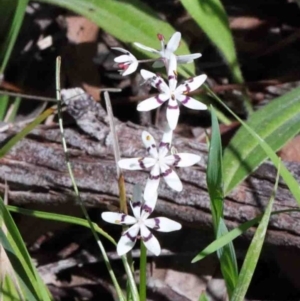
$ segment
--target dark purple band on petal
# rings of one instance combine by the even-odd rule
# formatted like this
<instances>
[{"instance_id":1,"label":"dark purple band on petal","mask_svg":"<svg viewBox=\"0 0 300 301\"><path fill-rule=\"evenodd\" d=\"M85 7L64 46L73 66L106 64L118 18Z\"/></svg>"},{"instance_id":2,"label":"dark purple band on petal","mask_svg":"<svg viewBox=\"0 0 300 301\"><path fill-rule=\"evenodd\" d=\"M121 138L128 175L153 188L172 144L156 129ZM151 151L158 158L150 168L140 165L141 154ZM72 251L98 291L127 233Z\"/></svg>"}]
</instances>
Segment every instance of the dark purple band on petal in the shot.
<instances>
[{"instance_id":1,"label":"dark purple band on petal","mask_svg":"<svg viewBox=\"0 0 300 301\"><path fill-rule=\"evenodd\" d=\"M186 89L185 93L189 93L191 90L190 86L187 84L185 85Z\"/></svg>"},{"instance_id":2,"label":"dark purple band on petal","mask_svg":"<svg viewBox=\"0 0 300 301\"><path fill-rule=\"evenodd\" d=\"M155 85L158 90L160 90L159 86L162 84L162 80L160 78L157 83Z\"/></svg>"},{"instance_id":3,"label":"dark purple band on petal","mask_svg":"<svg viewBox=\"0 0 300 301\"><path fill-rule=\"evenodd\" d=\"M150 174L149 177L149 179L154 180L156 180L160 178L160 174L158 175L154 175Z\"/></svg>"},{"instance_id":4,"label":"dark purple band on petal","mask_svg":"<svg viewBox=\"0 0 300 301\"><path fill-rule=\"evenodd\" d=\"M166 142L161 142L160 141L159 148L166 147L169 151L170 147L170 143Z\"/></svg>"},{"instance_id":5,"label":"dark purple band on petal","mask_svg":"<svg viewBox=\"0 0 300 301\"><path fill-rule=\"evenodd\" d=\"M119 222L123 223L124 222L127 215L126 214L122 214L121 217L121 221Z\"/></svg>"},{"instance_id":6,"label":"dark purple band on petal","mask_svg":"<svg viewBox=\"0 0 300 301\"><path fill-rule=\"evenodd\" d=\"M166 171L160 174L162 177L166 177L172 173L172 169L170 168L166 170L164 170Z\"/></svg>"},{"instance_id":7,"label":"dark purple band on petal","mask_svg":"<svg viewBox=\"0 0 300 301\"><path fill-rule=\"evenodd\" d=\"M178 109L178 105L174 105L174 106L168 104L167 108L172 109Z\"/></svg>"},{"instance_id":8,"label":"dark purple band on petal","mask_svg":"<svg viewBox=\"0 0 300 301\"><path fill-rule=\"evenodd\" d=\"M132 207L134 208L138 207L141 207L142 203L139 201L134 201L136 202L132 202Z\"/></svg>"},{"instance_id":9,"label":"dark purple band on petal","mask_svg":"<svg viewBox=\"0 0 300 301\"><path fill-rule=\"evenodd\" d=\"M163 104L165 102L159 98L159 96L158 94L155 98L156 100L159 104Z\"/></svg>"},{"instance_id":10,"label":"dark purple band on petal","mask_svg":"<svg viewBox=\"0 0 300 301\"><path fill-rule=\"evenodd\" d=\"M142 169L146 169L146 165L145 167L143 160L144 160L144 158L140 158L138 161L139 164Z\"/></svg>"},{"instance_id":11,"label":"dark purple band on petal","mask_svg":"<svg viewBox=\"0 0 300 301\"><path fill-rule=\"evenodd\" d=\"M190 99L189 95L188 97L187 95L183 101L181 101L182 104L186 104Z\"/></svg>"},{"instance_id":12,"label":"dark purple band on petal","mask_svg":"<svg viewBox=\"0 0 300 301\"><path fill-rule=\"evenodd\" d=\"M179 165L178 164L181 160L180 156L176 154L174 155L173 155L175 159L174 163L172 164L175 166Z\"/></svg>"},{"instance_id":13,"label":"dark purple band on petal","mask_svg":"<svg viewBox=\"0 0 300 301\"><path fill-rule=\"evenodd\" d=\"M150 233L149 235L144 237L145 236L142 236L142 240L145 242L149 241L152 237L153 236L151 232Z\"/></svg>"},{"instance_id":14,"label":"dark purple band on petal","mask_svg":"<svg viewBox=\"0 0 300 301\"><path fill-rule=\"evenodd\" d=\"M175 76L173 75L169 75L168 78L168 80L175 79Z\"/></svg>"},{"instance_id":15,"label":"dark purple band on petal","mask_svg":"<svg viewBox=\"0 0 300 301\"><path fill-rule=\"evenodd\" d=\"M144 204L142 208L142 210L150 214L153 212L153 209L149 206L145 204Z\"/></svg>"},{"instance_id":16,"label":"dark purple band on petal","mask_svg":"<svg viewBox=\"0 0 300 301\"><path fill-rule=\"evenodd\" d=\"M126 232L125 235L126 236L133 242L135 242L137 238L137 236L131 236L129 232Z\"/></svg>"},{"instance_id":17,"label":"dark purple band on petal","mask_svg":"<svg viewBox=\"0 0 300 301\"><path fill-rule=\"evenodd\" d=\"M156 147L155 144L153 144L147 148L147 151L150 152L151 148L155 148Z\"/></svg>"},{"instance_id":18,"label":"dark purple band on petal","mask_svg":"<svg viewBox=\"0 0 300 301\"><path fill-rule=\"evenodd\" d=\"M154 218L155 224L156 225L152 228L155 230L161 229L160 228L160 219L158 218Z\"/></svg>"}]
</instances>

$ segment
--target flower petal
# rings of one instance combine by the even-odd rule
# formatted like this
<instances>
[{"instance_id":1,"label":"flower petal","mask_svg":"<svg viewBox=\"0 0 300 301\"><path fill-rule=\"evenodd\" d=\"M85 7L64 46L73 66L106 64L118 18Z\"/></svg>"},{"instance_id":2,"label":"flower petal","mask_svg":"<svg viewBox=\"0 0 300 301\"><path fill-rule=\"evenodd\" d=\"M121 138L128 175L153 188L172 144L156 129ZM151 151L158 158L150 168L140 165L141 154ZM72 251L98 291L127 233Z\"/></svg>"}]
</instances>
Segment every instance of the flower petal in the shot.
<instances>
[{"instance_id":1,"label":"flower petal","mask_svg":"<svg viewBox=\"0 0 300 301\"><path fill-rule=\"evenodd\" d=\"M173 132L168 126L168 129L166 129L163 135L162 140L159 145L159 156L160 158L164 158L169 151L171 147L172 138L173 134Z\"/></svg>"},{"instance_id":2,"label":"flower petal","mask_svg":"<svg viewBox=\"0 0 300 301\"><path fill-rule=\"evenodd\" d=\"M207 108L207 106L201 102L193 98L186 95L177 95L176 98L179 101L185 106L191 109L198 110L206 110Z\"/></svg>"},{"instance_id":3,"label":"flower petal","mask_svg":"<svg viewBox=\"0 0 300 301\"><path fill-rule=\"evenodd\" d=\"M181 181L178 176L169 166L165 164L161 164L160 166L161 172L161 176L162 176L169 187L177 191L182 191L183 187Z\"/></svg>"},{"instance_id":4,"label":"flower petal","mask_svg":"<svg viewBox=\"0 0 300 301\"><path fill-rule=\"evenodd\" d=\"M195 54L181 55L177 56L177 60L178 64L191 63L193 62L193 60L198 58L202 56L202 54L200 53L193 53Z\"/></svg>"},{"instance_id":5,"label":"flower petal","mask_svg":"<svg viewBox=\"0 0 300 301\"><path fill-rule=\"evenodd\" d=\"M154 158L158 158L158 154L155 140L152 135L148 132L147 131L143 131L142 134L142 140L145 147L150 155Z\"/></svg>"},{"instance_id":6,"label":"flower petal","mask_svg":"<svg viewBox=\"0 0 300 301\"><path fill-rule=\"evenodd\" d=\"M130 203L133 213L134 217L137 219L139 219L141 215L141 209L143 204L142 193L141 185L136 183L133 189L133 197L131 202Z\"/></svg>"},{"instance_id":7,"label":"flower petal","mask_svg":"<svg viewBox=\"0 0 300 301\"><path fill-rule=\"evenodd\" d=\"M130 56L128 55L124 55L126 54L119 56L114 58L114 61L117 63L131 62L132 60Z\"/></svg>"},{"instance_id":8,"label":"flower petal","mask_svg":"<svg viewBox=\"0 0 300 301\"><path fill-rule=\"evenodd\" d=\"M134 72L134 70L135 72L138 66L138 62L137 61L132 63L128 66L128 67L122 74L122 76L125 76L130 74Z\"/></svg>"},{"instance_id":9,"label":"flower petal","mask_svg":"<svg viewBox=\"0 0 300 301\"><path fill-rule=\"evenodd\" d=\"M130 170L144 170L148 168L153 166L155 164L155 160L152 158L145 157L143 158L138 158L122 159L118 161L118 164L120 168Z\"/></svg>"},{"instance_id":10,"label":"flower petal","mask_svg":"<svg viewBox=\"0 0 300 301\"><path fill-rule=\"evenodd\" d=\"M112 47L110 48L124 53L127 55L128 55L132 54L127 50L123 48L119 47Z\"/></svg>"},{"instance_id":11,"label":"flower petal","mask_svg":"<svg viewBox=\"0 0 300 301\"><path fill-rule=\"evenodd\" d=\"M157 201L158 196L157 192L154 194L146 200L145 201L142 207L141 216L143 220L146 220L150 214L154 211Z\"/></svg>"},{"instance_id":12,"label":"flower petal","mask_svg":"<svg viewBox=\"0 0 300 301\"><path fill-rule=\"evenodd\" d=\"M207 78L208 77L204 74L203 74L196 77L190 79L186 81L181 85L179 85L176 89L175 94L177 95L181 94L185 94L195 90L201 86L204 83Z\"/></svg>"},{"instance_id":13,"label":"flower petal","mask_svg":"<svg viewBox=\"0 0 300 301\"><path fill-rule=\"evenodd\" d=\"M154 53L159 54L159 51L153 48L149 47L137 42L134 42L134 45L141 49Z\"/></svg>"},{"instance_id":14,"label":"flower petal","mask_svg":"<svg viewBox=\"0 0 300 301\"><path fill-rule=\"evenodd\" d=\"M164 163L170 166L171 165L178 167L186 167L191 166L197 163L201 160L201 157L197 155L189 153L180 153L172 155L171 155L164 158Z\"/></svg>"},{"instance_id":15,"label":"flower petal","mask_svg":"<svg viewBox=\"0 0 300 301\"><path fill-rule=\"evenodd\" d=\"M103 212L101 215L102 219L107 222L110 223L114 224L127 225L131 225L136 223L137 221L137 219L131 216L127 215L123 213L111 212Z\"/></svg>"},{"instance_id":16,"label":"flower petal","mask_svg":"<svg viewBox=\"0 0 300 301\"><path fill-rule=\"evenodd\" d=\"M135 224L122 234L122 235L117 245L117 252L119 256L121 256L125 254L131 250L135 244L137 239L137 236L139 232L140 228L138 224Z\"/></svg>"},{"instance_id":17,"label":"flower petal","mask_svg":"<svg viewBox=\"0 0 300 301\"><path fill-rule=\"evenodd\" d=\"M159 165L160 164L156 163L150 172L149 178L147 180L144 192L144 198L146 202L151 200L157 192L159 184L160 178L160 170Z\"/></svg>"},{"instance_id":18,"label":"flower petal","mask_svg":"<svg viewBox=\"0 0 300 301\"><path fill-rule=\"evenodd\" d=\"M169 232L179 230L182 228L181 224L177 222L172 220L165 217L155 217L157 218L148 219L145 221L145 225L148 227L161 232Z\"/></svg>"},{"instance_id":19,"label":"flower petal","mask_svg":"<svg viewBox=\"0 0 300 301\"><path fill-rule=\"evenodd\" d=\"M147 99L138 104L137 109L139 111L149 111L154 109L162 105L165 101L169 99L169 95L165 94L159 94L159 95Z\"/></svg>"},{"instance_id":20,"label":"flower petal","mask_svg":"<svg viewBox=\"0 0 300 301\"><path fill-rule=\"evenodd\" d=\"M148 80L152 78L156 77L158 76L154 73L144 69L141 69L140 72L142 76L145 80Z\"/></svg>"},{"instance_id":21,"label":"flower petal","mask_svg":"<svg viewBox=\"0 0 300 301\"><path fill-rule=\"evenodd\" d=\"M153 235L150 231L145 225L141 225L140 229L141 231L141 238L147 249L152 253L157 256L160 254L161 250L161 249L160 245L158 241Z\"/></svg>"},{"instance_id":22,"label":"flower petal","mask_svg":"<svg viewBox=\"0 0 300 301\"><path fill-rule=\"evenodd\" d=\"M167 45L166 49L171 52L175 52L177 49L180 43L181 35L181 33L179 32L175 32L170 39Z\"/></svg>"},{"instance_id":23,"label":"flower petal","mask_svg":"<svg viewBox=\"0 0 300 301\"><path fill-rule=\"evenodd\" d=\"M155 88L157 88L160 92L164 93L169 94L170 90L169 87L161 77L151 72L144 69L143 68L140 72L142 76L146 81L150 81L151 85Z\"/></svg>"},{"instance_id":24,"label":"flower petal","mask_svg":"<svg viewBox=\"0 0 300 301\"><path fill-rule=\"evenodd\" d=\"M179 107L177 101L171 98L170 99L168 103L167 109L166 116L168 123L169 126L173 131L176 127L178 122L179 116Z\"/></svg>"},{"instance_id":25,"label":"flower petal","mask_svg":"<svg viewBox=\"0 0 300 301\"><path fill-rule=\"evenodd\" d=\"M176 89L177 83L177 60L176 56L172 53L171 52L170 57L168 64L168 75L169 87L170 91L174 91Z\"/></svg>"}]
</instances>

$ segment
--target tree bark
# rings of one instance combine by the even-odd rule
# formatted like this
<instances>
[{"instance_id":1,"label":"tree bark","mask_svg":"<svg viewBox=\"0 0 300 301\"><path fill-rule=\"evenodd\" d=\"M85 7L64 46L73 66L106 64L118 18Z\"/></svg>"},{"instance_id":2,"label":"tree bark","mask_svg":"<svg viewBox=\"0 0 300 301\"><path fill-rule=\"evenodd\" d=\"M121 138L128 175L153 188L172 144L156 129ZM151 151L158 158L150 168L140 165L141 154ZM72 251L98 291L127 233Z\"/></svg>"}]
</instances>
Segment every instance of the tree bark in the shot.
<instances>
[{"instance_id":1,"label":"tree bark","mask_svg":"<svg viewBox=\"0 0 300 301\"><path fill-rule=\"evenodd\" d=\"M4 157L0 159L0 189L3 194L6 180L9 186L9 203L19 205L31 203L55 204L66 202L75 202L75 198L72 188L72 184L66 168L65 157L61 143L61 135L57 126L40 126L32 131L27 137L22 140ZM112 142L106 114L99 114L97 128L97 140L74 127L65 128L65 136L69 150L69 154L78 187L81 193L81 198L86 205L106 209L111 205L118 205L118 184L116 174L116 165L113 155ZM207 157L207 146L192 139L174 136L173 143L178 152L188 152L202 155L202 160L197 165L190 168L180 168L176 170L183 183L183 191L178 193L168 188L162 179L159 189L159 199L156 209L157 213L179 221L188 227L197 228L212 228L212 222L205 176ZM233 190L225 199L224 214L228 227L233 228L263 212L268 202L272 192L276 175L276 169L269 163L265 163L246 181ZM267 239L270 244L300 247L300 225L299 221L300 213L296 212L273 216L269 228ZM122 157L140 157L145 156L146 152L141 140L141 134L143 130L149 131L158 142L161 137L162 132L154 128L146 128L130 123L122 123L116 120L116 126ZM296 203L285 184L281 180L276 196L274 210L297 208ZM133 185L138 182L144 185L149 172L143 171L124 171L127 193L131 193ZM2 145L20 129L12 127L7 131L0 133L0 140ZM288 167L299 181L299 164L293 163L287 163ZM246 237L252 236L254 229L247 232Z\"/></svg>"}]
</instances>

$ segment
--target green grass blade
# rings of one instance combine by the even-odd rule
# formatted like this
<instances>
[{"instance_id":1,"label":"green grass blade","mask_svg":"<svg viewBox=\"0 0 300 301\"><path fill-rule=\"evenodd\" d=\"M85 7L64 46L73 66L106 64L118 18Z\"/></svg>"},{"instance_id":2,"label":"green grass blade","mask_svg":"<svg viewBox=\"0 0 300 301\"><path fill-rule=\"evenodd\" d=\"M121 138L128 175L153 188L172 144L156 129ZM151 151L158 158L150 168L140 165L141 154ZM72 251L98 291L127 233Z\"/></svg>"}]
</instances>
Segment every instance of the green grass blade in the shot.
<instances>
[{"instance_id":1,"label":"green grass blade","mask_svg":"<svg viewBox=\"0 0 300 301\"><path fill-rule=\"evenodd\" d=\"M9 98L11 98L7 95L1 95L0 98L0 119L2 122L4 118L7 110L8 102L9 104Z\"/></svg>"},{"instance_id":2,"label":"green grass blade","mask_svg":"<svg viewBox=\"0 0 300 301\"><path fill-rule=\"evenodd\" d=\"M49 116L55 112L55 110L54 108L50 108L46 110L33 121L29 124L21 131L8 141L0 150L0 158L7 154L14 145L16 144L23 138L33 129L39 124L42 122Z\"/></svg>"},{"instance_id":3,"label":"green grass blade","mask_svg":"<svg viewBox=\"0 0 300 301\"><path fill-rule=\"evenodd\" d=\"M213 219L215 230L217 232L219 221L223 214L223 181L222 158L222 148L218 122L214 108L211 106L212 132L210 142L208 159L207 168L207 185L211 203Z\"/></svg>"},{"instance_id":4,"label":"green grass blade","mask_svg":"<svg viewBox=\"0 0 300 301\"><path fill-rule=\"evenodd\" d=\"M292 91L280 97L273 100L266 106L252 114L247 123L247 127L242 126L230 142L224 153L224 189L226 195L241 182L265 160L269 154L262 148L261 143L267 143L273 151L277 151L299 132L300 126L300 88L297 88ZM249 127L257 134L249 133Z\"/></svg>"},{"instance_id":5,"label":"green grass blade","mask_svg":"<svg viewBox=\"0 0 300 301\"><path fill-rule=\"evenodd\" d=\"M251 281L259 258L264 241L268 226L275 197L276 192L278 187L280 167L278 165L278 171L275 185L273 193L268 204L258 227L253 238L249 248L246 255L243 265L241 269L237 284L234 291L231 301L243 301L245 297Z\"/></svg>"},{"instance_id":6,"label":"green grass blade","mask_svg":"<svg viewBox=\"0 0 300 301\"><path fill-rule=\"evenodd\" d=\"M0 286L0 301L26 301L24 297L22 296L23 294L21 289L20 288L18 292L10 276L5 276L5 278L3 282L3 287L1 288Z\"/></svg>"},{"instance_id":7,"label":"green grass blade","mask_svg":"<svg viewBox=\"0 0 300 301\"><path fill-rule=\"evenodd\" d=\"M223 215L223 183L222 160L222 147L218 121L214 110L211 106L212 131L209 150L207 169L207 185L210 198L210 203L211 207L216 238L222 236L228 232L227 228L224 222ZM226 283L227 289L230 297L234 289L238 277L238 271L236 257L232 241L223 248L218 251L218 255L221 265L221 270Z\"/></svg>"},{"instance_id":8,"label":"green grass blade","mask_svg":"<svg viewBox=\"0 0 300 301\"><path fill-rule=\"evenodd\" d=\"M24 290L24 294L25 293L32 296L26 300L40 300L49 301L51 300L49 292L46 286L42 282L33 264L20 234L10 214L6 208L2 199L0 197L0 218L1 224L4 223L8 233L7 238L1 227L1 244L6 251L8 257L14 270L19 277L18 277L20 285Z\"/></svg>"},{"instance_id":9,"label":"green grass blade","mask_svg":"<svg viewBox=\"0 0 300 301\"><path fill-rule=\"evenodd\" d=\"M16 273L18 281L18 283L22 291L21 293L24 294L25 298L28 300L38 301L39 300L38 296L35 291L32 281L33 280L29 275L23 265L22 261L18 255L15 251L15 248L11 245L2 228L0 228L0 242L13 268ZM11 288L12 284L13 283L6 283L8 286L10 294L14 295L15 291Z\"/></svg>"},{"instance_id":10,"label":"green grass blade","mask_svg":"<svg viewBox=\"0 0 300 301\"><path fill-rule=\"evenodd\" d=\"M47 212L26 209L14 206L9 205L5 207L11 212L12 212L21 214L37 218L55 221L58 222L68 223L76 225L79 225L84 227L89 228L89 224L87 220L85 219L80 218L72 216L65 215ZM101 229L96 223L93 223L96 232L100 234L107 239L116 246L116 243L114 239L106 232Z\"/></svg>"},{"instance_id":11,"label":"green grass blade","mask_svg":"<svg viewBox=\"0 0 300 301\"><path fill-rule=\"evenodd\" d=\"M21 97L14 97L13 100L12 106L13 106L11 111L10 113L7 121L9 122L13 122L15 120L17 113L18 110L20 106L21 102Z\"/></svg>"},{"instance_id":12,"label":"green grass blade","mask_svg":"<svg viewBox=\"0 0 300 301\"><path fill-rule=\"evenodd\" d=\"M229 25L227 14L220 0L181 0L181 2L188 12L205 33L212 42L217 48L225 59L231 71L232 75L233 81L240 84L244 84L244 81L237 57L233 39ZM248 112L252 112L252 108L248 98L245 93L245 105Z\"/></svg>"},{"instance_id":13,"label":"green grass blade","mask_svg":"<svg viewBox=\"0 0 300 301\"><path fill-rule=\"evenodd\" d=\"M28 2L28 0L1 0L0 18L1 22L0 35L0 41L3 41L0 45L0 60L1 64L0 67L0 75L4 73L6 67L12 51L14 45L20 29Z\"/></svg>"},{"instance_id":14,"label":"green grass blade","mask_svg":"<svg viewBox=\"0 0 300 301\"><path fill-rule=\"evenodd\" d=\"M194 263L203 259L207 256L215 252L229 243L245 232L250 228L260 222L262 215L259 215L259 216L251 220L244 223L230 231L226 234L222 236L215 240L204 249L198 254L194 258L191 263ZM300 209L287 209L289 210L284 210L272 212L271 214L274 215L284 213L295 212L299 212L300 210Z\"/></svg>"},{"instance_id":15,"label":"green grass blade","mask_svg":"<svg viewBox=\"0 0 300 301\"><path fill-rule=\"evenodd\" d=\"M207 296L205 292L202 292L198 300L199 301L210 301L209 297Z\"/></svg>"},{"instance_id":16,"label":"green grass blade","mask_svg":"<svg viewBox=\"0 0 300 301\"><path fill-rule=\"evenodd\" d=\"M161 19L155 11L151 9L151 7L138 0L125 0L121 1L113 0L106 1L84 0L40 0L38 1L63 7L82 15L94 22L101 28L125 43L139 42L145 45L156 49L160 49L160 44L156 37L158 33L163 34L168 40L176 30L169 24ZM178 72L184 76L190 76L194 74L195 70L194 64L178 65ZM190 54L189 50L185 42L183 40L176 54ZM150 52L143 52L145 55L153 57Z\"/></svg>"},{"instance_id":17,"label":"green grass blade","mask_svg":"<svg viewBox=\"0 0 300 301\"><path fill-rule=\"evenodd\" d=\"M233 111L229 109L215 93L208 88L207 89L210 94L231 114L238 120L247 131L256 141L262 148L267 155L271 160L275 166L280 166L280 174L286 183L290 191L293 195L299 206L300 204L300 187L297 181L293 175L289 171L281 161L274 151L265 140L261 137L249 126L236 115ZM228 189L225 193L227 194Z\"/></svg>"}]
</instances>

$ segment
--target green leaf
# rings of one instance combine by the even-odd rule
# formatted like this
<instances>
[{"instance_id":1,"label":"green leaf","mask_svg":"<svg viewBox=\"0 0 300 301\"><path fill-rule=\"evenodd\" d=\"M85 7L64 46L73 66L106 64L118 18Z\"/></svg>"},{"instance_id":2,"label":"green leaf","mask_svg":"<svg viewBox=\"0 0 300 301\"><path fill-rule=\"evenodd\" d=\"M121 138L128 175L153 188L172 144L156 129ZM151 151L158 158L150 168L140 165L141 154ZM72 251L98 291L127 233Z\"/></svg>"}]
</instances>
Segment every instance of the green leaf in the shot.
<instances>
[{"instance_id":1,"label":"green leaf","mask_svg":"<svg viewBox=\"0 0 300 301\"><path fill-rule=\"evenodd\" d=\"M192 261L192 263L196 262L201 260L207 256L215 252L219 249L223 247L227 244L235 239L239 236L244 233L250 228L255 225L261 220L262 216L263 215L260 215L255 218L242 224L234 229L215 240L211 243L196 256L195 257ZM282 213L299 212L300 210L300 209L290 209L286 210L276 211L272 212L272 215L280 214Z\"/></svg>"},{"instance_id":2,"label":"green leaf","mask_svg":"<svg viewBox=\"0 0 300 301\"><path fill-rule=\"evenodd\" d=\"M218 122L214 108L211 105L211 109L212 131L209 150L207 169L207 183L208 191L210 196L212 211L214 226L217 232L219 221L223 214L223 181L222 158L222 148Z\"/></svg>"},{"instance_id":3,"label":"green leaf","mask_svg":"<svg viewBox=\"0 0 300 301\"><path fill-rule=\"evenodd\" d=\"M209 297L207 296L205 292L202 292L198 300L199 301L210 301Z\"/></svg>"},{"instance_id":4,"label":"green leaf","mask_svg":"<svg viewBox=\"0 0 300 301\"><path fill-rule=\"evenodd\" d=\"M33 129L39 124L44 121L47 117L54 113L55 110L52 108L48 108L50 109L45 110L42 114L37 117L21 131L10 139L0 150L0 158L7 154L15 144L16 144L23 138Z\"/></svg>"},{"instance_id":5,"label":"green leaf","mask_svg":"<svg viewBox=\"0 0 300 301\"><path fill-rule=\"evenodd\" d=\"M232 72L233 80L237 83L241 84L244 82L243 78L238 62L237 58L233 38L229 26L227 15L225 10L220 0L181 0L181 2L186 9L192 17L202 29L215 46L219 49L221 53L224 57L228 64Z\"/></svg>"},{"instance_id":6,"label":"green leaf","mask_svg":"<svg viewBox=\"0 0 300 301\"><path fill-rule=\"evenodd\" d=\"M1 95L0 98L0 119L2 122L4 118L7 110L7 108L9 101L10 97L7 95Z\"/></svg>"},{"instance_id":7,"label":"green leaf","mask_svg":"<svg viewBox=\"0 0 300 301\"><path fill-rule=\"evenodd\" d=\"M9 205L5 207L9 210L9 211L33 217L38 218L60 222L68 223L83 226L89 228L90 226L87 220L85 219L79 218L77 217L60 214L41 211L33 210L26 209L14 206ZM93 223L96 232L100 234L106 238L115 245L116 245L116 243L114 239L106 232L101 229L96 223Z\"/></svg>"},{"instance_id":8,"label":"green leaf","mask_svg":"<svg viewBox=\"0 0 300 301\"><path fill-rule=\"evenodd\" d=\"M217 238L227 233L228 231L223 218L223 184L222 161L222 147L219 126L215 110L211 106L212 131L209 150L207 169L207 185L209 194L215 232ZM233 244L231 242L223 248L218 250L218 255L221 265L221 270L226 283L227 288L229 295L231 295L235 287L238 277L238 273L237 262Z\"/></svg>"},{"instance_id":9,"label":"green leaf","mask_svg":"<svg viewBox=\"0 0 300 301\"><path fill-rule=\"evenodd\" d=\"M106 1L84 0L38 0L41 2L47 3L63 7L82 15L94 22L101 28L123 42L128 43L138 42L153 48L158 49L160 48L160 44L156 37L158 33L163 34L168 40L176 30L165 21L164 22L152 8L139 0L112 0ZM186 64L184 65L178 65L178 71L184 76L191 76L195 73L194 64ZM178 50L178 54L189 54L190 52L186 44L183 40ZM148 52L144 52L139 49L141 52L150 57L156 57Z\"/></svg>"},{"instance_id":10,"label":"green leaf","mask_svg":"<svg viewBox=\"0 0 300 301\"><path fill-rule=\"evenodd\" d=\"M10 243L4 232L2 228L0 228L0 242L13 268L16 273L18 280L18 282L22 290L22 294L24 294L25 295L27 300L34 300L38 301L39 299L35 292L33 285L32 280L23 265L21 258L16 254L15 249Z\"/></svg>"},{"instance_id":11,"label":"green leaf","mask_svg":"<svg viewBox=\"0 0 300 301\"><path fill-rule=\"evenodd\" d=\"M224 153L224 174L225 178L224 185L224 193L227 194L240 183L264 161L268 156L277 167L279 161L278 156L273 152L280 149L289 140L299 132L300 124L300 88L298 88L274 100L258 111L252 114L247 124L234 115L243 125L231 141ZM298 183L288 171L285 167L281 166L281 173L294 196L300 205L300 192ZM222 103L228 111L232 112Z\"/></svg>"},{"instance_id":12,"label":"green leaf","mask_svg":"<svg viewBox=\"0 0 300 301\"><path fill-rule=\"evenodd\" d=\"M0 70L0 77L4 72L6 67L12 51L14 45L20 29L24 16L28 1L29 0L1 0L0 21L1 19L0 36L0 42L1 40L0 49L0 63L1 61Z\"/></svg>"},{"instance_id":13,"label":"green leaf","mask_svg":"<svg viewBox=\"0 0 300 301\"><path fill-rule=\"evenodd\" d=\"M1 244L5 250L7 255L14 270L18 277L20 285L23 289L23 291L26 295L26 300L40 300L49 301L51 300L49 292L46 286L42 282L33 264L20 234L18 229L15 224L10 214L6 208L2 199L0 197L0 221L2 226L3 222L7 230L7 237L2 228L0 228L0 238Z\"/></svg>"},{"instance_id":14,"label":"green leaf","mask_svg":"<svg viewBox=\"0 0 300 301\"><path fill-rule=\"evenodd\" d=\"M278 167L278 172L275 185L273 194L271 197L267 207L260 223L256 231L248 250L239 276L238 281L231 299L231 301L243 301L249 287L251 281L259 258L266 234L273 205L275 197L276 192L278 187L279 175L280 167Z\"/></svg>"}]
</instances>

